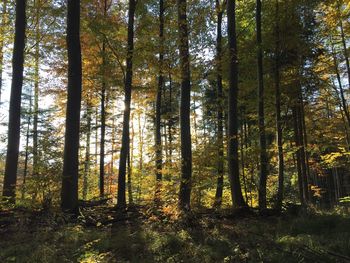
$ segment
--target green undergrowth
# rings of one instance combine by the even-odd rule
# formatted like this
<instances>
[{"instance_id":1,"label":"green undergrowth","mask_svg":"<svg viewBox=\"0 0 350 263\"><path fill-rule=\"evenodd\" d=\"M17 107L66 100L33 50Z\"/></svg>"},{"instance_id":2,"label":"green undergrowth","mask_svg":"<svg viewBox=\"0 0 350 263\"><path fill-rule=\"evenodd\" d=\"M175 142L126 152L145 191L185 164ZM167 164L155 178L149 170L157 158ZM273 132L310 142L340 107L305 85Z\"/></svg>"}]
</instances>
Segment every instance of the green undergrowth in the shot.
<instances>
[{"instance_id":1,"label":"green undergrowth","mask_svg":"<svg viewBox=\"0 0 350 263\"><path fill-rule=\"evenodd\" d=\"M255 216L235 217L205 214L201 216L196 215L190 220L171 220L167 218L161 218L135 215L131 213L123 220L116 220L104 223L101 216L97 216L102 222L95 221L95 225L86 224L86 220L70 221L57 215L37 214L13 212L10 216L16 218L15 223L6 223L6 214L0 218L0 262L202 262L349 262L350 254L350 219L348 215L334 212L310 213L294 217L285 215L264 217ZM109 213L106 217L113 217Z\"/></svg>"}]
</instances>

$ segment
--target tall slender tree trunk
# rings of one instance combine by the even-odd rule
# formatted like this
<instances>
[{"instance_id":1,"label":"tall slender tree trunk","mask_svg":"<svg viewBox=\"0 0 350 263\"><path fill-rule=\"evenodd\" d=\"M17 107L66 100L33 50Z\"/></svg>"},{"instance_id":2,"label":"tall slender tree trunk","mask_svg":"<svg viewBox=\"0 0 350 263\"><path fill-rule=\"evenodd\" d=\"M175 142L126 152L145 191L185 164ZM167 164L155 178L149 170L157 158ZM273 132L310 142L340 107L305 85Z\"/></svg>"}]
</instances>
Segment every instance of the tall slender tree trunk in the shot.
<instances>
[{"instance_id":1,"label":"tall slender tree trunk","mask_svg":"<svg viewBox=\"0 0 350 263\"><path fill-rule=\"evenodd\" d=\"M131 147L129 151L128 162L128 176L127 180L128 194L129 204L133 204L132 182L133 167L134 155L134 141L135 135L133 121L133 114L131 114Z\"/></svg>"},{"instance_id":2,"label":"tall slender tree trunk","mask_svg":"<svg viewBox=\"0 0 350 263\"><path fill-rule=\"evenodd\" d=\"M23 179L21 193L21 199L23 200L25 196L26 188L26 182L28 171L29 153L29 145L30 133L30 129L32 114L32 95L30 95L30 99L29 112L27 118L27 128L26 135L25 154L24 166L23 175Z\"/></svg>"},{"instance_id":3,"label":"tall slender tree trunk","mask_svg":"<svg viewBox=\"0 0 350 263\"><path fill-rule=\"evenodd\" d=\"M118 181L118 187L117 208L122 209L126 208L126 174L127 156L129 152L130 143L129 130L130 116L131 96L132 86L133 64L134 40L134 18L136 6L136 0L129 0L128 30L127 56L127 60L125 86L125 102L124 100L125 107L123 120L122 144L121 148L119 168Z\"/></svg>"},{"instance_id":4,"label":"tall slender tree trunk","mask_svg":"<svg viewBox=\"0 0 350 263\"><path fill-rule=\"evenodd\" d=\"M0 41L0 106L1 104L2 86L3 78L2 80L3 70L4 51L5 41L5 30L7 23L7 0L3 0L2 8L2 12L3 14L1 19L0 28L0 36L1 34Z\"/></svg>"},{"instance_id":5,"label":"tall slender tree trunk","mask_svg":"<svg viewBox=\"0 0 350 263\"><path fill-rule=\"evenodd\" d=\"M132 205L133 203L132 184L131 186L132 182L131 176L132 178L132 168L130 152L129 151L128 157L128 161L127 159L128 165L128 172L127 176L128 198L129 205Z\"/></svg>"},{"instance_id":6,"label":"tall slender tree trunk","mask_svg":"<svg viewBox=\"0 0 350 263\"><path fill-rule=\"evenodd\" d=\"M280 45L279 12L279 5L278 0L276 0L275 21L275 49L274 74L275 96L276 125L277 142L278 152L278 187L276 205L276 210L282 210L282 204L284 192L284 165L283 142L282 128L281 113L281 101L280 78Z\"/></svg>"},{"instance_id":7,"label":"tall slender tree trunk","mask_svg":"<svg viewBox=\"0 0 350 263\"><path fill-rule=\"evenodd\" d=\"M18 161L20 137L21 100L23 81L24 55L25 41L26 17L26 0L16 0L16 11L15 34L12 63L12 78L9 113L8 136L7 153L6 157L5 172L3 190L3 196L9 198L12 203L15 203L17 176Z\"/></svg>"},{"instance_id":8,"label":"tall slender tree trunk","mask_svg":"<svg viewBox=\"0 0 350 263\"><path fill-rule=\"evenodd\" d=\"M245 207L246 204L242 195L239 173L239 165L238 142L238 68L237 44L236 35L236 0L228 0L227 6L228 26L229 65L229 92L228 97L229 101L228 112L228 130L227 134L228 138L228 165L232 202L233 208Z\"/></svg>"},{"instance_id":9,"label":"tall slender tree trunk","mask_svg":"<svg viewBox=\"0 0 350 263\"><path fill-rule=\"evenodd\" d=\"M214 207L220 207L222 203L223 188L224 160L223 130L223 108L224 100L223 95L222 72L222 27L223 7L220 3L220 1L216 0L217 24L217 29L216 52L216 63L217 77L216 75L217 83L217 148L217 184L215 198Z\"/></svg>"},{"instance_id":10,"label":"tall slender tree trunk","mask_svg":"<svg viewBox=\"0 0 350 263\"><path fill-rule=\"evenodd\" d=\"M104 188L105 170L105 161L104 163L105 155L105 144L106 122L106 111L105 107L106 95L106 85L105 66L106 68L105 61L105 43L104 41L102 50L103 49L102 53L103 59L102 65L103 69L102 83L101 98L101 124L100 145L100 153L99 174L99 185L100 197L103 197L105 192Z\"/></svg>"},{"instance_id":11,"label":"tall slender tree trunk","mask_svg":"<svg viewBox=\"0 0 350 263\"><path fill-rule=\"evenodd\" d=\"M99 146L98 129L99 121L98 106L96 106L95 111L95 141L94 158L94 165L95 163L94 169L97 175L99 167L99 162L98 158L99 156L98 151Z\"/></svg>"},{"instance_id":12,"label":"tall slender tree trunk","mask_svg":"<svg viewBox=\"0 0 350 263\"><path fill-rule=\"evenodd\" d=\"M242 117L242 119L240 129L240 144L241 162L242 175L243 183L243 188L244 192L245 202L248 203L247 184L247 182L245 170L245 165L246 167L245 160L244 148L245 140L244 125L244 121ZM242 111L242 115L243 117L243 113Z\"/></svg>"},{"instance_id":13,"label":"tall slender tree trunk","mask_svg":"<svg viewBox=\"0 0 350 263\"><path fill-rule=\"evenodd\" d=\"M137 191L138 193L138 200L140 203L142 191L142 186L143 174L144 170L143 165L144 161L143 156L143 149L144 143L143 139L144 133L144 127L142 127L141 120L141 111L138 111L138 140L139 138L138 144L139 162L139 166L138 168L140 173L139 176ZM145 121L144 124L145 126Z\"/></svg>"},{"instance_id":14,"label":"tall slender tree trunk","mask_svg":"<svg viewBox=\"0 0 350 263\"><path fill-rule=\"evenodd\" d=\"M106 109L105 105L106 101L106 88L107 90L106 71L107 65L106 42L104 38L102 45L102 77L101 100L101 118L100 151L100 170L99 183L100 197L103 197L105 193L105 157L105 144L106 122ZM106 19L108 9L107 4L107 0L104 0L103 13L103 15Z\"/></svg>"},{"instance_id":15,"label":"tall slender tree trunk","mask_svg":"<svg viewBox=\"0 0 350 263\"><path fill-rule=\"evenodd\" d=\"M172 163L173 145L173 132L172 134L173 128L172 112L173 107L172 105L173 101L172 100L173 90L173 86L172 75L170 71L169 72L169 110L170 114L168 122L168 147L169 151L168 155L169 159L168 160L168 164L170 164Z\"/></svg>"},{"instance_id":16,"label":"tall slender tree trunk","mask_svg":"<svg viewBox=\"0 0 350 263\"><path fill-rule=\"evenodd\" d=\"M115 152L116 130L115 124L115 120L114 115L115 117L115 108L113 104L112 109L112 117L113 115L112 124L112 133L111 144L112 142L111 149L111 172L109 178L109 182L108 193L111 194L112 194L112 189L114 173L114 163L115 155L114 157Z\"/></svg>"},{"instance_id":17,"label":"tall slender tree trunk","mask_svg":"<svg viewBox=\"0 0 350 263\"><path fill-rule=\"evenodd\" d=\"M41 4L40 0L36 0L35 3L36 4L35 9L36 9L35 20L36 25L35 30L35 41L34 74L34 109L33 132L33 176L36 176L38 173L38 130L39 108L39 81L40 55L39 51L40 47L40 12Z\"/></svg>"},{"instance_id":18,"label":"tall slender tree trunk","mask_svg":"<svg viewBox=\"0 0 350 263\"><path fill-rule=\"evenodd\" d=\"M302 177L304 196L305 201L308 202L309 200L308 173L308 167L306 155L306 139L304 135L304 126L305 124L303 110L304 112L304 105L301 88L299 94L299 101L297 111L298 129L300 141L300 155L302 171Z\"/></svg>"},{"instance_id":19,"label":"tall slender tree trunk","mask_svg":"<svg viewBox=\"0 0 350 263\"><path fill-rule=\"evenodd\" d=\"M68 86L66 118L66 126L64 151L63 170L61 196L61 206L62 210L67 211L76 212L78 207L78 183L79 147L81 98L82 84L82 65L81 56L80 33L80 0L68 0L67 27L67 38L68 60Z\"/></svg>"},{"instance_id":20,"label":"tall slender tree trunk","mask_svg":"<svg viewBox=\"0 0 350 263\"><path fill-rule=\"evenodd\" d=\"M297 107L295 106L294 105L292 110L293 114L293 121L294 137L295 145L297 149L296 150L296 162L298 178L298 185L299 189L300 199L302 205L305 205L305 201L303 185L301 162L302 161L300 155L301 144L298 129L298 124Z\"/></svg>"},{"instance_id":21,"label":"tall slender tree trunk","mask_svg":"<svg viewBox=\"0 0 350 263\"><path fill-rule=\"evenodd\" d=\"M159 3L159 69L158 84L156 104L156 116L155 139L156 161L156 181L155 202L159 202L161 186L162 174L162 149L161 126L161 119L162 97L162 92L164 84L163 68L164 60L164 43L163 45L164 39L164 1L160 0Z\"/></svg>"},{"instance_id":22,"label":"tall slender tree trunk","mask_svg":"<svg viewBox=\"0 0 350 263\"><path fill-rule=\"evenodd\" d=\"M347 122L350 128L350 116L348 107L346 99L344 94L344 90L343 87L339 70L338 60L337 59L333 43L331 43L332 47L332 53L334 68L336 75L339 88L339 92L342 106Z\"/></svg>"},{"instance_id":23,"label":"tall slender tree trunk","mask_svg":"<svg viewBox=\"0 0 350 263\"><path fill-rule=\"evenodd\" d=\"M348 79L348 83L350 86L350 64L348 54L347 45L344 30L343 22L343 18L341 12L341 7L339 1L337 1L337 5L339 18L339 24L341 36L341 40L343 48L343 52L344 56Z\"/></svg>"},{"instance_id":24,"label":"tall slender tree trunk","mask_svg":"<svg viewBox=\"0 0 350 263\"><path fill-rule=\"evenodd\" d=\"M86 141L85 160L84 167L83 186L83 199L86 200L88 191L88 181L90 170L90 150L91 130L91 114L92 114L91 110L91 106L89 102L88 102L86 107L87 125L86 130L87 128L86 135Z\"/></svg>"},{"instance_id":25,"label":"tall slender tree trunk","mask_svg":"<svg viewBox=\"0 0 350 263\"><path fill-rule=\"evenodd\" d=\"M189 47L188 33L187 16L187 0L177 0L178 22L179 46L181 77L181 94L180 117L181 157L181 178L179 198L179 207L182 211L186 211L190 210L191 181L192 173L192 152L191 143L190 120L190 107L191 91L190 70Z\"/></svg>"},{"instance_id":26,"label":"tall slender tree trunk","mask_svg":"<svg viewBox=\"0 0 350 263\"><path fill-rule=\"evenodd\" d=\"M266 189L268 170L268 160L266 146L265 124L264 105L264 91L263 68L263 51L262 44L261 21L261 11L262 7L261 4L261 0L256 0L256 24L257 44L258 48L257 53L257 64L258 86L258 121L259 131L260 153L260 169L259 194L259 209L264 211L267 207L266 200Z\"/></svg>"}]
</instances>

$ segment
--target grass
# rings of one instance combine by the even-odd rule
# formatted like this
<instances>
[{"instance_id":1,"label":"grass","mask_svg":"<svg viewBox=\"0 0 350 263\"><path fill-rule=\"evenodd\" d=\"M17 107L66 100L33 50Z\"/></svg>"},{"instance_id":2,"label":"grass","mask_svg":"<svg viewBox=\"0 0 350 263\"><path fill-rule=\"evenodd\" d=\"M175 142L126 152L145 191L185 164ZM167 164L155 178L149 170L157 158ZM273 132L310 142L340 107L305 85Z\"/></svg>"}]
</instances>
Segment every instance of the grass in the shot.
<instances>
[{"instance_id":1,"label":"grass","mask_svg":"<svg viewBox=\"0 0 350 263\"><path fill-rule=\"evenodd\" d=\"M261 217L251 216L240 218L207 215L197 216L190 220L149 219L146 215L130 214L127 219L104 224L95 221L95 225L87 224L80 220L68 223L58 215L45 215L26 213L19 214L14 212L16 219L13 223L0 227L0 262L177 262L336 262L349 262L350 254L350 219L348 215L337 213L312 213L296 217L286 216L274 217ZM100 210L97 217L103 222Z\"/></svg>"}]
</instances>

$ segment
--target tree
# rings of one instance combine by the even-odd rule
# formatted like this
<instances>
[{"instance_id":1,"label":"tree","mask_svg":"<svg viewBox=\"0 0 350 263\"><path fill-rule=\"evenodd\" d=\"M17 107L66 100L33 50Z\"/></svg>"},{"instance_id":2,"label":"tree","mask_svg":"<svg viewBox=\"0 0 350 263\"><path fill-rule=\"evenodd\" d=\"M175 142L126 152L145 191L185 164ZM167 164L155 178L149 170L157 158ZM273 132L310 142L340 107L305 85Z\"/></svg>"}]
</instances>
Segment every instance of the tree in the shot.
<instances>
[{"instance_id":1,"label":"tree","mask_svg":"<svg viewBox=\"0 0 350 263\"><path fill-rule=\"evenodd\" d=\"M12 78L11 91L9 115L8 132L8 139L5 172L3 191L3 196L10 198L10 202L15 202L17 177L17 173L19 149L20 138L21 98L23 82L24 56L25 40L26 18L26 0L16 0L16 12L15 35L12 64Z\"/></svg>"},{"instance_id":2,"label":"tree","mask_svg":"<svg viewBox=\"0 0 350 263\"><path fill-rule=\"evenodd\" d=\"M280 35L279 30L280 32L279 25L279 5L278 0L276 0L275 9L275 40L274 69L273 67L274 73L275 99L276 124L276 131L278 154L278 188L276 204L276 209L281 210L282 206L284 187L284 160L282 134L281 108L281 102L280 79Z\"/></svg>"},{"instance_id":3,"label":"tree","mask_svg":"<svg viewBox=\"0 0 350 263\"><path fill-rule=\"evenodd\" d=\"M266 188L268 168L268 160L266 146L265 124L264 103L264 91L263 68L263 56L261 26L261 0L256 0L256 22L257 44L257 55L258 89L258 121L259 131L260 153L260 170L259 193L259 209L262 210L266 209Z\"/></svg>"},{"instance_id":4,"label":"tree","mask_svg":"<svg viewBox=\"0 0 350 263\"><path fill-rule=\"evenodd\" d=\"M179 198L179 208L184 211L188 211L190 208L191 183L192 167L192 154L191 141L190 118L190 102L191 88L190 71L189 48L188 38L187 13L187 0L177 0L178 22L179 46L181 81L181 98L180 115L181 149L181 178Z\"/></svg>"},{"instance_id":5,"label":"tree","mask_svg":"<svg viewBox=\"0 0 350 263\"><path fill-rule=\"evenodd\" d=\"M155 121L156 125L155 130L155 140L156 162L156 178L157 182L156 189L156 201L159 201L159 193L161 185L162 175L162 149L161 126L161 120L162 98L162 92L164 84L163 68L164 64L164 43L163 45L164 39L164 1L160 0L159 3L159 68L158 85L156 103L156 116Z\"/></svg>"},{"instance_id":6,"label":"tree","mask_svg":"<svg viewBox=\"0 0 350 263\"><path fill-rule=\"evenodd\" d=\"M35 39L34 70L34 107L33 114L34 112L33 125L33 176L36 176L38 172L38 132L39 110L39 81L40 75L39 77L40 59L40 18L41 0L37 0L35 3Z\"/></svg>"},{"instance_id":7,"label":"tree","mask_svg":"<svg viewBox=\"0 0 350 263\"><path fill-rule=\"evenodd\" d=\"M220 4L220 0L216 0L217 27L216 50L216 66L217 74L216 78L217 92L217 145L218 149L217 156L217 185L215 197L214 207L220 207L222 202L223 187L224 163L224 156L223 133L223 105L224 101L223 94L222 71L222 21L224 9L224 4Z\"/></svg>"},{"instance_id":8,"label":"tree","mask_svg":"<svg viewBox=\"0 0 350 263\"><path fill-rule=\"evenodd\" d=\"M61 206L62 210L67 211L76 212L78 205L78 189L79 143L81 99L82 85L82 65L81 56L80 33L80 0L68 0L67 25L67 38L66 38L68 54L68 77L66 117L66 125L64 151L63 170L61 196Z\"/></svg>"},{"instance_id":9,"label":"tree","mask_svg":"<svg viewBox=\"0 0 350 263\"><path fill-rule=\"evenodd\" d=\"M117 208L120 209L124 209L126 206L126 174L127 158L129 153L130 143L129 129L130 119L131 94L132 90L133 64L134 42L134 20L136 5L137 4L136 0L129 0L128 28L127 41L126 73L124 89L125 94L124 103L125 106L123 118L122 144L120 152L120 158L118 180L118 185Z\"/></svg>"},{"instance_id":10,"label":"tree","mask_svg":"<svg viewBox=\"0 0 350 263\"><path fill-rule=\"evenodd\" d=\"M236 208L245 207L246 205L242 194L239 173L238 139L238 106L237 108L238 100L238 55L237 51L236 28L236 0L228 0L227 6L228 26L229 69L229 74L228 115L228 129L227 133L228 147L228 166L232 201L233 207Z\"/></svg>"},{"instance_id":11,"label":"tree","mask_svg":"<svg viewBox=\"0 0 350 263\"><path fill-rule=\"evenodd\" d=\"M100 197L104 197L105 188L104 190L105 168L105 147L106 125L106 91L107 87L106 78L107 60L106 47L106 41L107 40L103 39L102 48L102 77L101 100L101 132L100 137L101 135L100 142L100 178L99 183L100 193ZM103 5L103 16L106 17L107 15L108 8L107 4L107 0L104 0Z\"/></svg>"}]
</instances>

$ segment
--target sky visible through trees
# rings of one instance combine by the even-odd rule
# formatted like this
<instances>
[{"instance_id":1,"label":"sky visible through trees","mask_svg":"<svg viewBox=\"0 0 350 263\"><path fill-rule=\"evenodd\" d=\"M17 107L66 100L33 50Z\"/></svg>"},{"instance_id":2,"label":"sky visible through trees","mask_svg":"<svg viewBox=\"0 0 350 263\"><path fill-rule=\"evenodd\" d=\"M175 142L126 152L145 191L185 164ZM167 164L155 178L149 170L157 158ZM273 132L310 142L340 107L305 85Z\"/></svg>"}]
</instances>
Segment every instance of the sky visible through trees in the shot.
<instances>
[{"instance_id":1,"label":"sky visible through trees","mask_svg":"<svg viewBox=\"0 0 350 263\"><path fill-rule=\"evenodd\" d=\"M72 38L67 37L69 1L26 0L26 34L23 66L11 59L21 55L14 49L16 8L21 1L2 1L1 6L1 67L2 71L1 100L1 172L6 168L6 150L14 135L7 133L11 88L18 79L12 77L12 70L24 68L22 94L10 100L15 104L21 99L19 157L17 173L0 177L1 186L6 178L15 178L16 199L26 202L41 203L48 198L57 205L65 194L61 184L67 178L61 173L71 164L75 167L69 174L78 181L78 189L72 191L69 178L67 186L79 199L110 198L114 201L118 200L123 209L132 204L179 205L180 210L190 211L192 206L196 208L210 207L258 208L261 213L270 209L281 210L285 203L331 207L347 202L350 191L350 173L348 169L350 140L349 94L350 68L349 64L350 14L350 3L344 0L322 1L283 0L267 1L212 1L208 0L136 1L82 0L79 5L79 20L71 25L74 30ZM78 81L76 72L81 72L81 86ZM74 145L79 142L77 155Z\"/></svg>"},{"instance_id":2,"label":"sky visible through trees","mask_svg":"<svg viewBox=\"0 0 350 263\"><path fill-rule=\"evenodd\" d=\"M58 257L64 262L158 262L213 262L350 262L350 108L350 0L205 0L0 0L0 262L56 262Z\"/></svg>"}]
</instances>

